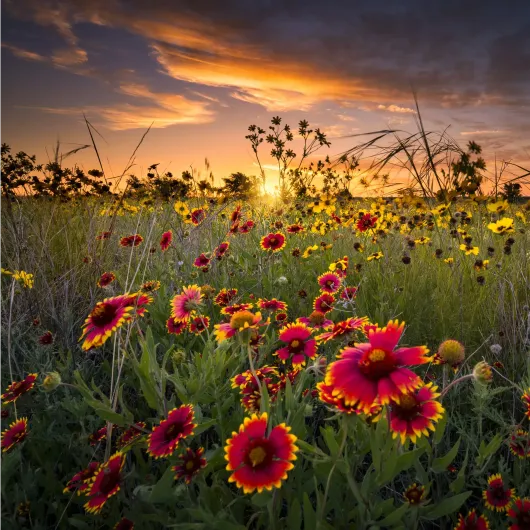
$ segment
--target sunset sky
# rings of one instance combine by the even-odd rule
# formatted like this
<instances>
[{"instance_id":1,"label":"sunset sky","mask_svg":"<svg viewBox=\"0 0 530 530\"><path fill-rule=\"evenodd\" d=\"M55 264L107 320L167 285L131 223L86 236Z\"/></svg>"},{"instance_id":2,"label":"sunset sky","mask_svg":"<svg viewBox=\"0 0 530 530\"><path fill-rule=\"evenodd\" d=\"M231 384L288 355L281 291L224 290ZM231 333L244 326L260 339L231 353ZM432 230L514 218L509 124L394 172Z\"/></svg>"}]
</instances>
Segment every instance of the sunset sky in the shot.
<instances>
[{"instance_id":1,"label":"sunset sky","mask_svg":"<svg viewBox=\"0 0 530 530\"><path fill-rule=\"evenodd\" d=\"M45 161L59 139L64 152L90 141L83 119L83 112L105 139L97 138L107 173L120 174L141 136L154 120L153 128L139 150L133 172L141 176L152 162L176 173L191 167L201 170L207 157L217 178L235 171L257 174L252 151L244 137L251 122L266 127L274 114L293 126L303 118L327 132L333 146L324 154L334 155L356 144L357 138L339 138L389 127L411 132L416 129L412 89L417 92L426 128L440 130L450 125L449 133L463 146L471 139L482 145L487 162L507 158L526 167L530 166L530 1L447 0L415 1L374 0L353 2L233 0L214 1L126 0L3 0L2 5L2 140ZM99 166L93 150L86 150L69 159L87 169Z\"/></svg>"}]
</instances>

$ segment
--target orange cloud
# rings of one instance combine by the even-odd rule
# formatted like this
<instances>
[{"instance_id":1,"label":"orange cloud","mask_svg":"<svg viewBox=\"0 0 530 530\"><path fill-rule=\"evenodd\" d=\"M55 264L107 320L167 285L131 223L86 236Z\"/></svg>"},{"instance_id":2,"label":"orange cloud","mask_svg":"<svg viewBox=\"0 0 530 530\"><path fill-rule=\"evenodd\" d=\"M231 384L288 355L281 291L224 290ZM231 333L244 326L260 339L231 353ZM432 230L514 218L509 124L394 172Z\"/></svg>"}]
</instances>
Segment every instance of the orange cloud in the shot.
<instances>
[{"instance_id":1,"label":"orange cloud","mask_svg":"<svg viewBox=\"0 0 530 530\"><path fill-rule=\"evenodd\" d=\"M195 124L208 123L214 120L215 114L209 107L209 101L193 100L177 94L152 92L148 87L140 84L123 84L118 89L122 94L147 101L148 105L141 105L125 103L112 107L106 107L92 106L84 108L76 107L63 108L39 107L40 111L56 114L82 116L83 112L90 116L96 115L106 128L117 131L140 128L148 128L152 123L152 128L164 128L178 124Z\"/></svg>"}]
</instances>

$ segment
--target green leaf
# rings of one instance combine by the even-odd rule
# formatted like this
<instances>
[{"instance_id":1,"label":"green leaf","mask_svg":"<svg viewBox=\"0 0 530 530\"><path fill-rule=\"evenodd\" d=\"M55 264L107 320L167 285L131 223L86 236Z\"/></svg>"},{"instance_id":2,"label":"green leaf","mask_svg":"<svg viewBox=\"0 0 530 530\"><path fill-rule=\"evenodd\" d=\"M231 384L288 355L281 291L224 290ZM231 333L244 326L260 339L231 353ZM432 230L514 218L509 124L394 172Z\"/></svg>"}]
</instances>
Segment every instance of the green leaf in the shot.
<instances>
[{"instance_id":1,"label":"green leaf","mask_svg":"<svg viewBox=\"0 0 530 530\"><path fill-rule=\"evenodd\" d=\"M438 503L429 510L425 517L430 520L434 520L444 516L449 515L459 510L460 508L472 493L471 490L463 493L447 498Z\"/></svg>"},{"instance_id":2,"label":"green leaf","mask_svg":"<svg viewBox=\"0 0 530 530\"><path fill-rule=\"evenodd\" d=\"M95 413L101 418L114 424L123 427L129 423L122 415L115 412L110 409L98 407L99 408L94 408Z\"/></svg>"},{"instance_id":3,"label":"green leaf","mask_svg":"<svg viewBox=\"0 0 530 530\"><path fill-rule=\"evenodd\" d=\"M465 485L465 479L467 464L468 462L469 450L466 450L466 455L461 468L458 473L457 477L450 485L450 489L452 493L457 494L461 492Z\"/></svg>"},{"instance_id":4,"label":"green leaf","mask_svg":"<svg viewBox=\"0 0 530 530\"><path fill-rule=\"evenodd\" d=\"M251 499L252 504L256 506L261 508L266 506L272 499L272 492L266 490L262 492L254 494Z\"/></svg>"},{"instance_id":5,"label":"green leaf","mask_svg":"<svg viewBox=\"0 0 530 530\"><path fill-rule=\"evenodd\" d=\"M432 466L433 471L436 473L445 472L450 464L451 464L458 453L458 451L461 439L459 438L455 444L451 449L445 456L434 459Z\"/></svg>"},{"instance_id":6,"label":"green leaf","mask_svg":"<svg viewBox=\"0 0 530 530\"><path fill-rule=\"evenodd\" d=\"M301 508L299 500L296 497L291 504L286 521L287 525L287 530L300 530L302 521L301 518Z\"/></svg>"},{"instance_id":7,"label":"green leaf","mask_svg":"<svg viewBox=\"0 0 530 530\"><path fill-rule=\"evenodd\" d=\"M382 520L377 522L377 524L385 528L389 526L395 525L397 523L401 522L405 514L409 508L409 503L404 503L397 508Z\"/></svg>"},{"instance_id":8,"label":"green leaf","mask_svg":"<svg viewBox=\"0 0 530 530\"><path fill-rule=\"evenodd\" d=\"M436 429L433 436L433 440L436 445L440 443L444 435L447 422L447 412L445 412L442 417L438 422L436 426Z\"/></svg>"},{"instance_id":9,"label":"green leaf","mask_svg":"<svg viewBox=\"0 0 530 530\"><path fill-rule=\"evenodd\" d=\"M304 492L303 499L304 526L304 530L316 530L316 515L313 509L309 498L306 492L305 494Z\"/></svg>"},{"instance_id":10,"label":"green leaf","mask_svg":"<svg viewBox=\"0 0 530 530\"><path fill-rule=\"evenodd\" d=\"M324 439L332 457L335 458L338 456L340 448L336 440L335 435L335 431L331 426L327 426L327 427L319 429Z\"/></svg>"},{"instance_id":11,"label":"green leaf","mask_svg":"<svg viewBox=\"0 0 530 530\"><path fill-rule=\"evenodd\" d=\"M175 477L174 472L169 465L168 467L158 482L154 486L149 497L149 501L153 503L166 503L175 502L175 489L174 485Z\"/></svg>"}]
</instances>

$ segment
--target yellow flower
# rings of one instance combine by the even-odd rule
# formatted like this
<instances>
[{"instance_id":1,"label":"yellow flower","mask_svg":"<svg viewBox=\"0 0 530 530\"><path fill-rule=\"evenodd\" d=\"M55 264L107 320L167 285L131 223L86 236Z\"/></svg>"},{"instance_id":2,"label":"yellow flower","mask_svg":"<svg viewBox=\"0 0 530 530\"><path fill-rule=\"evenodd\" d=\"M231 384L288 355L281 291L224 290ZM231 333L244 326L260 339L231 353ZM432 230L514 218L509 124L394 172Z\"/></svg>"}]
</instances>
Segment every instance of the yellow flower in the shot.
<instances>
[{"instance_id":1,"label":"yellow flower","mask_svg":"<svg viewBox=\"0 0 530 530\"><path fill-rule=\"evenodd\" d=\"M505 217L496 222L488 224L488 229L498 234L502 234L511 233L515 231L514 224L514 219Z\"/></svg>"},{"instance_id":2,"label":"yellow flower","mask_svg":"<svg viewBox=\"0 0 530 530\"><path fill-rule=\"evenodd\" d=\"M307 259L314 251L318 250L318 246L316 245L312 245L314 246L308 246L305 250L302 255L303 258Z\"/></svg>"},{"instance_id":3,"label":"yellow flower","mask_svg":"<svg viewBox=\"0 0 530 530\"><path fill-rule=\"evenodd\" d=\"M476 260L474 266L475 270L480 271L478 270L486 269L488 268L489 260Z\"/></svg>"},{"instance_id":4,"label":"yellow flower","mask_svg":"<svg viewBox=\"0 0 530 530\"><path fill-rule=\"evenodd\" d=\"M1 274L8 275L12 275L14 274L10 271L6 269L2 268L1 269Z\"/></svg>"},{"instance_id":5,"label":"yellow flower","mask_svg":"<svg viewBox=\"0 0 530 530\"><path fill-rule=\"evenodd\" d=\"M508 207L508 201L506 200L500 200L495 202L494 202L487 205L488 212L489 211L495 213L501 213L505 211Z\"/></svg>"},{"instance_id":6,"label":"yellow flower","mask_svg":"<svg viewBox=\"0 0 530 530\"><path fill-rule=\"evenodd\" d=\"M415 240L415 243L421 245L426 244L432 240L429 237L423 236L418 239Z\"/></svg>"},{"instance_id":7,"label":"yellow flower","mask_svg":"<svg viewBox=\"0 0 530 530\"><path fill-rule=\"evenodd\" d=\"M445 259L444 258L444 263L446 263L450 265L452 265L454 261L454 258L450 257L449 257Z\"/></svg>"},{"instance_id":8,"label":"yellow flower","mask_svg":"<svg viewBox=\"0 0 530 530\"><path fill-rule=\"evenodd\" d=\"M24 271L15 271L11 274L13 274L13 278L23 285L23 287L31 289L32 287L33 289L34 279L34 275L30 273L28 273Z\"/></svg>"},{"instance_id":9,"label":"yellow flower","mask_svg":"<svg viewBox=\"0 0 530 530\"><path fill-rule=\"evenodd\" d=\"M382 258L383 257L383 253L379 251L373 253L367 257L367 261L376 260L378 260Z\"/></svg>"},{"instance_id":10,"label":"yellow flower","mask_svg":"<svg viewBox=\"0 0 530 530\"><path fill-rule=\"evenodd\" d=\"M176 213L177 213L184 217L185 216L189 214L189 210L187 206L184 202L180 201L177 201L174 205L174 209Z\"/></svg>"},{"instance_id":11,"label":"yellow flower","mask_svg":"<svg viewBox=\"0 0 530 530\"><path fill-rule=\"evenodd\" d=\"M431 210L431 213L435 215L441 215L447 211L449 207L449 205L445 204L441 204Z\"/></svg>"},{"instance_id":12,"label":"yellow flower","mask_svg":"<svg viewBox=\"0 0 530 530\"><path fill-rule=\"evenodd\" d=\"M464 254L467 255L471 255L469 254L478 255L479 251L479 247L477 247L469 246L465 244L461 244L459 248L466 253Z\"/></svg>"}]
</instances>

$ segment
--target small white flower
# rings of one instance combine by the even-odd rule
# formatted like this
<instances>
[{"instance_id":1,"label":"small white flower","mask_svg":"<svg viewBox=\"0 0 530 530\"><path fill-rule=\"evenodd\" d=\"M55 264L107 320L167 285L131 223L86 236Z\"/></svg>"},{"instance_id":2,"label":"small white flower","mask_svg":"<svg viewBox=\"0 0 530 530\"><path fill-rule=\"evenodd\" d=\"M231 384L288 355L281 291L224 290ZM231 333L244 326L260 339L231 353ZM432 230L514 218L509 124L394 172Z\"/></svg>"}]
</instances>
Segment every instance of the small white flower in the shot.
<instances>
[{"instance_id":1,"label":"small white flower","mask_svg":"<svg viewBox=\"0 0 530 530\"><path fill-rule=\"evenodd\" d=\"M286 277L285 276L281 276L277 278L276 283L283 284L289 283Z\"/></svg>"},{"instance_id":2,"label":"small white flower","mask_svg":"<svg viewBox=\"0 0 530 530\"><path fill-rule=\"evenodd\" d=\"M502 346L498 344L493 344L490 346L490 350L493 354L498 355L500 354L502 350Z\"/></svg>"}]
</instances>

